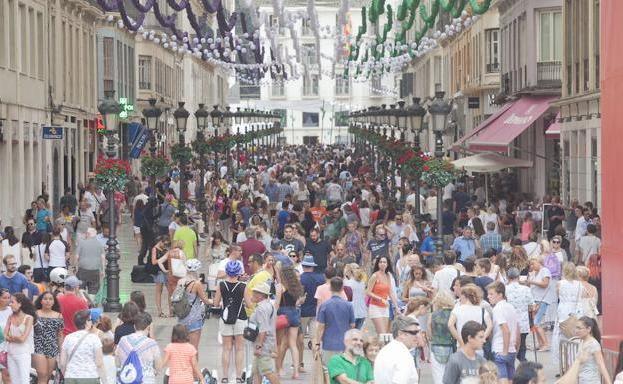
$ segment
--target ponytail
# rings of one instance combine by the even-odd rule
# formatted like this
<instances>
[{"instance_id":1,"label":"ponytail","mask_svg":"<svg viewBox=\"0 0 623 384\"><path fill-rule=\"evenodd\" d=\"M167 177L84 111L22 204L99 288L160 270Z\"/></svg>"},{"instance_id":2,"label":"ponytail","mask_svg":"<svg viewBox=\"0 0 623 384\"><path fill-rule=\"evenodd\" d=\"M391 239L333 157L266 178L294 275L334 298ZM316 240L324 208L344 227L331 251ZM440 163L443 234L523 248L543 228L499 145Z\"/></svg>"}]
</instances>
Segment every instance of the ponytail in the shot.
<instances>
[{"instance_id":1,"label":"ponytail","mask_svg":"<svg viewBox=\"0 0 623 384\"><path fill-rule=\"evenodd\" d=\"M600 344L601 342L601 335L597 322L592 318L585 316L584 316L579 319L586 327L590 327L591 329L591 333L592 337L598 341Z\"/></svg>"}]
</instances>

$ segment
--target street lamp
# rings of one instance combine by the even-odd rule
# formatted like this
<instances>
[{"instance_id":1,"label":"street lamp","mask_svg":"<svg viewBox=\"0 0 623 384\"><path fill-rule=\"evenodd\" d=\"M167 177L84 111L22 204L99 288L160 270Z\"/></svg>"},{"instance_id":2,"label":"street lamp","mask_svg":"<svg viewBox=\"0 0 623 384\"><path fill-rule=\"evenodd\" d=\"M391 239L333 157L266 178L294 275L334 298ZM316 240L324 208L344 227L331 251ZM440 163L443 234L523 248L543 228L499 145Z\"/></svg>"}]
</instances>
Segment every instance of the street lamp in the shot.
<instances>
[{"instance_id":1,"label":"street lamp","mask_svg":"<svg viewBox=\"0 0 623 384\"><path fill-rule=\"evenodd\" d=\"M205 154L205 146L201 145L199 150L200 168L200 175L198 203L197 207L202 216L204 223L204 228L207 228L207 208L205 196L205 186L204 182L206 165ZM199 109L194 113L197 124L197 140L203 144L205 144L205 131L207 128L210 114L203 103L199 103Z\"/></svg>"},{"instance_id":2,"label":"street lamp","mask_svg":"<svg viewBox=\"0 0 623 384\"><path fill-rule=\"evenodd\" d=\"M452 109L452 105L450 101L444 99L445 93L442 91L436 91L434 101L429 105L428 110L432 117L432 128L435 134L435 157L441 159L444 153L443 146L443 133L445 130L448 116ZM443 186L437 186L437 233L436 244L437 256L442 257L443 253L442 228L442 206Z\"/></svg>"},{"instance_id":3,"label":"street lamp","mask_svg":"<svg viewBox=\"0 0 623 384\"><path fill-rule=\"evenodd\" d=\"M411 131L414 135L414 148L417 153L421 150L419 136L422 130L423 120L427 112L425 108L421 106L419 97L413 97L411 106L407 110L407 114ZM415 216L419 217L421 213L420 198L420 179L414 181L415 205Z\"/></svg>"},{"instance_id":4,"label":"street lamp","mask_svg":"<svg viewBox=\"0 0 623 384\"><path fill-rule=\"evenodd\" d=\"M176 123L176 127L179 135L179 145L184 148L185 144L185 134L187 122L190 114L184 107L185 102L178 102L178 108L173 113L174 118ZM184 213L185 209L185 205L184 203L187 193L187 182L188 180L186 159L182 159L180 163L180 196L178 196L178 209L180 213Z\"/></svg>"},{"instance_id":5,"label":"street lamp","mask_svg":"<svg viewBox=\"0 0 623 384\"><path fill-rule=\"evenodd\" d=\"M106 312L121 312L121 305L119 297L119 276L120 270L118 262L120 256L117 248L115 214L115 207L114 190L105 190L109 211L110 232L107 244L106 258L107 296L104 308ZM117 153L117 149L115 137L118 129L118 116L121 111L120 106L114 98L114 91L106 91L104 101L97 107L103 118L105 126L105 130L108 140L106 153L109 159L115 158Z\"/></svg>"},{"instance_id":6,"label":"street lamp","mask_svg":"<svg viewBox=\"0 0 623 384\"><path fill-rule=\"evenodd\" d=\"M156 106L156 99L151 97L148 101L150 106L142 110L142 112L145 119L146 125L150 133L150 149L151 157L155 159L157 149L156 142L156 138L158 130L159 120L162 113L161 109ZM155 184L156 176L152 176L150 179L150 194L152 197L156 197L155 188Z\"/></svg>"},{"instance_id":7,"label":"street lamp","mask_svg":"<svg viewBox=\"0 0 623 384\"><path fill-rule=\"evenodd\" d=\"M219 105L213 105L213 109L210 113L210 117L212 122L212 126L214 131L214 138L218 138L219 131L219 127L222 117L222 112L218 109ZM220 171L218 165L218 152L215 151L214 155L215 157L215 169L218 175L220 175Z\"/></svg>"}]
</instances>

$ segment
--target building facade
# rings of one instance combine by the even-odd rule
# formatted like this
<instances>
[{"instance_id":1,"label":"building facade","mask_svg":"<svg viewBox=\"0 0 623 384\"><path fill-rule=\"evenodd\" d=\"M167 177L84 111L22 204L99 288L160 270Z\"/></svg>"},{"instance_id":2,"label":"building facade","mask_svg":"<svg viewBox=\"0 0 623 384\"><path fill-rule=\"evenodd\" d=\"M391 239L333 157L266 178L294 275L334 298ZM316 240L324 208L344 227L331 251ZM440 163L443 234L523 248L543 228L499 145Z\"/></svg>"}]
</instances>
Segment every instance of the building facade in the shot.
<instances>
[{"instance_id":1,"label":"building facade","mask_svg":"<svg viewBox=\"0 0 623 384\"><path fill-rule=\"evenodd\" d=\"M557 105L560 109L558 124L560 128L560 142L562 157L561 194L564 202L568 204L573 200L577 200L582 204L589 200L601 208L601 121L600 98L600 0L580 1L564 0L562 16L564 30L562 96Z\"/></svg>"},{"instance_id":2,"label":"building facade","mask_svg":"<svg viewBox=\"0 0 623 384\"><path fill-rule=\"evenodd\" d=\"M83 0L72 2L57 1L1 0L0 5L0 84L0 121L2 128L0 147L3 178L12 181L0 184L0 211L4 212L3 224L21 226L23 212L34 198L41 194L49 195L52 206L57 209L57 203L65 188L75 189L78 182L84 179L90 167L91 149L88 144L89 130L94 123L97 103L95 42L96 25L104 14L91 2ZM62 139L43 139L43 126L53 126L62 128Z\"/></svg>"}]
</instances>

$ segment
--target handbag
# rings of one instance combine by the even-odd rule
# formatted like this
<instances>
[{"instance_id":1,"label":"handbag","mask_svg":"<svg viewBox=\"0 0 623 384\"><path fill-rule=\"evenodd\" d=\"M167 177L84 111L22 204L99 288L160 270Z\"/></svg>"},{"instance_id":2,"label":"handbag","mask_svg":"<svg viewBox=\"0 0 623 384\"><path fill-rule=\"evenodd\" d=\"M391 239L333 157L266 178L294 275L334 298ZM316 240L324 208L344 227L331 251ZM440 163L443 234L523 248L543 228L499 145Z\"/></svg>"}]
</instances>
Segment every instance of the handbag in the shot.
<instances>
[{"instance_id":1,"label":"handbag","mask_svg":"<svg viewBox=\"0 0 623 384\"><path fill-rule=\"evenodd\" d=\"M289 324L289 323L288 319L286 315L282 314L283 315L279 315L276 320L276 329L278 330L282 330L288 328Z\"/></svg>"},{"instance_id":2,"label":"handbag","mask_svg":"<svg viewBox=\"0 0 623 384\"><path fill-rule=\"evenodd\" d=\"M182 278L186 276L187 272L186 267L184 263L181 259L173 258L170 259L171 263L170 263L172 275L175 277Z\"/></svg>"},{"instance_id":3,"label":"handbag","mask_svg":"<svg viewBox=\"0 0 623 384\"><path fill-rule=\"evenodd\" d=\"M579 304L581 294L583 286L579 283L580 284L577 295L576 300L576 308L575 313L570 314L568 318L563 321L559 323L559 327L562 334L568 339L569 339L575 336L575 331L576 327L579 322L577 315L577 311Z\"/></svg>"},{"instance_id":4,"label":"handbag","mask_svg":"<svg viewBox=\"0 0 623 384\"><path fill-rule=\"evenodd\" d=\"M257 324L253 323L251 323L249 319L246 327L244 328L243 333L243 338L253 343L255 342L259 334L259 328ZM274 314L274 308L273 306L270 318L271 320Z\"/></svg>"}]
</instances>

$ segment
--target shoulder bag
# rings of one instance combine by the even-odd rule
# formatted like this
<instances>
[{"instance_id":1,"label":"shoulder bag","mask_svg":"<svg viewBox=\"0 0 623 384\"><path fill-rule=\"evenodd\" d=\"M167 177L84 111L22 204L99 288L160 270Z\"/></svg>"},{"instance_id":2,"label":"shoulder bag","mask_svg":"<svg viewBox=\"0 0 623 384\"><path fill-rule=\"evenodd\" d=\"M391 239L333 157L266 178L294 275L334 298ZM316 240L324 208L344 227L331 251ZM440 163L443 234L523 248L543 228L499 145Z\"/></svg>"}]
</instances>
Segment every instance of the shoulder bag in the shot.
<instances>
[{"instance_id":1,"label":"shoulder bag","mask_svg":"<svg viewBox=\"0 0 623 384\"><path fill-rule=\"evenodd\" d=\"M170 266L172 274L175 277L182 278L186 276L187 272L185 264L183 260L178 258L172 258L171 256L170 261Z\"/></svg>"},{"instance_id":2,"label":"shoulder bag","mask_svg":"<svg viewBox=\"0 0 623 384\"><path fill-rule=\"evenodd\" d=\"M582 283L578 282L579 286L578 293L576 297L576 308L574 313L569 314L569 317L565 320L559 323L559 327L562 334L568 339L569 339L575 336L575 330L577 325L579 321L577 314L581 295L583 288Z\"/></svg>"}]
</instances>

